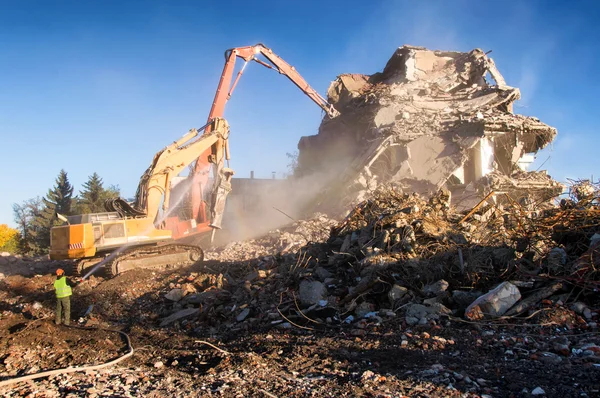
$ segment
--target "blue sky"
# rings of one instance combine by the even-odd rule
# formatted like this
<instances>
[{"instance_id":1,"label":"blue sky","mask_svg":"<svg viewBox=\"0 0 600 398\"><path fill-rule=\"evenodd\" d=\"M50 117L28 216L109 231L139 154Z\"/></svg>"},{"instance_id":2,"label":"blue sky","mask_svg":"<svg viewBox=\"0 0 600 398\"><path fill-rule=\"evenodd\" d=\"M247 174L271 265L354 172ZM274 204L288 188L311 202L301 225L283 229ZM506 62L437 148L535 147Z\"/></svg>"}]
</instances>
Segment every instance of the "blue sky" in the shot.
<instances>
[{"instance_id":1,"label":"blue sky","mask_svg":"<svg viewBox=\"0 0 600 398\"><path fill-rule=\"evenodd\" d=\"M107 184L118 184L126 198L134 194L139 178L157 151L206 120L223 65L224 49L263 42L296 68L316 90L324 94L330 82L341 72L372 73L382 70L395 48L407 43L436 49L468 51L476 47L489 51L509 85L520 87L523 99L516 104L515 112L535 116L558 129L559 135L552 146L538 155L534 169L541 165L556 179L598 177L600 137L597 133L600 83L598 75L600 2L590 1L308 1L297 2L275 1L206 2L194 1L0 1L0 174L2 185L0 200L0 222L13 225L12 204L46 193L62 167L66 170L77 193L90 174L97 172ZM232 166L242 178L254 170L257 178L270 178L271 171L286 172L286 153L294 151L301 135L315 134L322 116L320 109L283 77L257 64L250 64L224 113L231 126Z\"/></svg>"}]
</instances>

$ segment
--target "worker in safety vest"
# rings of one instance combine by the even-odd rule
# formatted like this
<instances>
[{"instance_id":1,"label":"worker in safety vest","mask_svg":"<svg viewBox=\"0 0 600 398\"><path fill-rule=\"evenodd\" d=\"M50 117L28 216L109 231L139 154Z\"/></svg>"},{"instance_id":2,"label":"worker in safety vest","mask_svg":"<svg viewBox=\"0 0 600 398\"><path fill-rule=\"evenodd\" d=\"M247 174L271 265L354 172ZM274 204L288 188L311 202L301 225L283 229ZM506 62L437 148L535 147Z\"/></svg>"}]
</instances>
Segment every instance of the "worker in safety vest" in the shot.
<instances>
[{"instance_id":1,"label":"worker in safety vest","mask_svg":"<svg viewBox=\"0 0 600 398\"><path fill-rule=\"evenodd\" d=\"M60 326L62 318L61 317L62 313L64 313L64 324L68 326L70 323L70 298L72 294L72 287L75 286L64 274L64 270L59 268L56 271L57 278L54 284L56 294L57 302L55 323Z\"/></svg>"}]
</instances>

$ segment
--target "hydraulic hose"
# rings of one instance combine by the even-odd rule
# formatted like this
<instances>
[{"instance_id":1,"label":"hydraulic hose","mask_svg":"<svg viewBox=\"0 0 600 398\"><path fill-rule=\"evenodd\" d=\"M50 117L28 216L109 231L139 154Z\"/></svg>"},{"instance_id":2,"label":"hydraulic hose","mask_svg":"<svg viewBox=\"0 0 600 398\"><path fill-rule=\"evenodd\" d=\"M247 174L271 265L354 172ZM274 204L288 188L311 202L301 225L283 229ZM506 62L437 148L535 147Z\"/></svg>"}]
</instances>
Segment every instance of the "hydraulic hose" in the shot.
<instances>
[{"instance_id":1,"label":"hydraulic hose","mask_svg":"<svg viewBox=\"0 0 600 398\"><path fill-rule=\"evenodd\" d=\"M134 352L129 335L126 333L118 330L101 328L96 328L76 326L68 326L74 328L88 330L100 330L118 333L125 337L129 352L111 361L102 364L96 365L76 367L71 367L58 369L37 373L0 381L0 387L2 387L16 383L55 375L101 369L106 367L114 365L132 356Z\"/></svg>"}]
</instances>

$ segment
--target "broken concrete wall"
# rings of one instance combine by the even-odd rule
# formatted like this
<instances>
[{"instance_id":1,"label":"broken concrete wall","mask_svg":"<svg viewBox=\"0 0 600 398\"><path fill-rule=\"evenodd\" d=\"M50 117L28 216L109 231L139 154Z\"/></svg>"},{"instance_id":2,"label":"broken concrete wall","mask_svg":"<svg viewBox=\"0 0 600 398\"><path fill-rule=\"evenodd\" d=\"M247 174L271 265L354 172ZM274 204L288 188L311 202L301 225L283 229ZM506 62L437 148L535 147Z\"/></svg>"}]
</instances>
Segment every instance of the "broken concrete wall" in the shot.
<instances>
[{"instance_id":1,"label":"broken concrete wall","mask_svg":"<svg viewBox=\"0 0 600 398\"><path fill-rule=\"evenodd\" d=\"M421 47L403 46L396 50L381 73L369 76L353 74L340 75L331 85L328 91L329 100L342 114L336 118L323 120L317 135L300 138L298 175L318 174L325 170L337 176L339 183L333 189L346 198L359 199L382 183L393 183L407 191L428 195L445 186L454 191L481 190L478 184L491 182L485 176L496 174L510 178L519 173L521 182L537 178L536 188L547 187L547 195L559 189L558 184L538 173L524 179L520 161L525 155L539 151L555 138L556 130L535 118L512 114L513 103L520 98L520 90L507 85L494 63L482 50L476 49L468 53L433 51Z\"/></svg>"}]
</instances>

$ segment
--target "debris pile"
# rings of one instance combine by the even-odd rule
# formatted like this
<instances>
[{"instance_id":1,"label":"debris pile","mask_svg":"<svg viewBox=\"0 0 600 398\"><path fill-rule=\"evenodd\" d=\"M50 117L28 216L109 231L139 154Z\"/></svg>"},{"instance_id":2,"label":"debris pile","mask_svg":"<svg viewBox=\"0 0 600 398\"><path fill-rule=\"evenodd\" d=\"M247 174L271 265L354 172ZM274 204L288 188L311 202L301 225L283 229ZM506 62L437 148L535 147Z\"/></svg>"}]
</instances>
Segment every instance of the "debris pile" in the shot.
<instances>
[{"instance_id":1,"label":"debris pile","mask_svg":"<svg viewBox=\"0 0 600 398\"><path fill-rule=\"evenodd\" d=\"M568 327L596 328L598 315L594 310L600 281L598 253L600 249L600 189L589 182L579 182L572 189L571 199L564 199L561 207L542 211L531 211L516 202L509 206L487 200L469 212L458 212L449 202L449 193L443 190L428 199L387 187L376 189L371 198L358 204L346 218L331 228L332 221L324 216L308 221L295 223L289 232L278 232L250 242L233 244L209 254L208 258L232 259L224 263L209 263L204 271L176 277L160 294L163 298L163 305L150 317L163 326L175 325L197 331L217 333L234 332L258 327L303 328L318 328L349 325L357 336L366 333L365 323L379 323L388 318L401 319L408 325L436 325L444 319L461 317L471 321L520 316L542 317L568 305L572 311L570 317L561 317ZM578 193L586 183L593 191L584 198Z\"/></svg>"},{"instance_id":2,"label":"debris pile","mask_svg":"<svg viewBox=\"0 0 600 398\"><path fill-rule=\"evenodd\" d=\"M208 253L204 269L133 270L108 280L93 277L75 289L74 314L86 313L79 321L89 326L126 323L140 348L130 365L115 372L60 377L36 383L51 391L66 383L72 391L112 394L143 393L160 387L163 394L176 395L167 375L180 381L180 390L194 390L190 386L240 392L269 379L269 390L283 396L329 386L337 391L373 391L380 395L419 385L438 396L526 395L543 389L549 396L574 395L582 391L597 395L597 372L600 367L600 338L598 334L598 290L600 282L597 252L600 241L600 186L579 180L558 207L546 210L508 200L506 205L489 199L462 213L449 203L449 192L442 190L428 199L383 185L338 223L321 215L245 244L239 243ZM46 344L45 334L54 332L52 275L34 278L10 276L0 282L0 298L5 304L0 316L9 355L0 358L0 369L5 377L52 367L52 356L35 356L34 345L48 352L64 352L63 340ZM76 363L98 362L121 347L112 335L93 336L88 340L69 337L66 328L56 334L78 352ZM226 384L213 385L214 380L227 380Z\"/></svg>"},{"instance_id":3,"label":"debris pile","mask_svg":"<svg viewBox=\"0 0 600 398\"><path fill-rule=\"evenodd\" d=\"M370 76L355 74L341 74L331 85L328 92L329 101L340 111L341 116L322 122L317 135L304 137L299 142L298 175L322 175L325 169L341 181L332 190L332 207L341 198L345 201L361 201L380 184L393 183L404 191L429 196L444 187L452 191L454 204L467 208L491 191L509 193L517 201L523 196L531 196L544 202L561 193L563 187L544 172L525 172L534 154L547 145L556 137L556 130L536 118L513 114L513 103L520 98L520 89L508 86L492 60L479 48L467 53L429 50L421 47L404 46L397 49L382 72ZM493 82L485 79L490 75Z\"/></svg>"},{"instance_id":4,"label":"debris pile","mask_svg":"<svg viewBox=\"0 0 600 398\"><path fill-rule=\"evenodd\" d=\"M9 275L17 275L32 276L38 274L43 274L54 271L60 264L56 261L52 261L48 260L47 256L29 257L18 254L16 255L12 255L7 252L0 252L0 280Z\"/></svg>"},{"instance_id":5,"label":"debris pile","mask_svg":"<svg viewBox=\"0 0 600 398\"><path fill-rule=\"evenodd\" d=\"M228 261L232 262L239 261L245 261L271 255L292 253L297 251L310 242L324 242L329 236L330 231L337 221L330 219L326 214L316 213L311 219L295 221L291 224L272 231L265 235L256 239L237 242L233 242L225 246L206 253L206 259L211 260Z\"/></svg>"}]
</instances>

